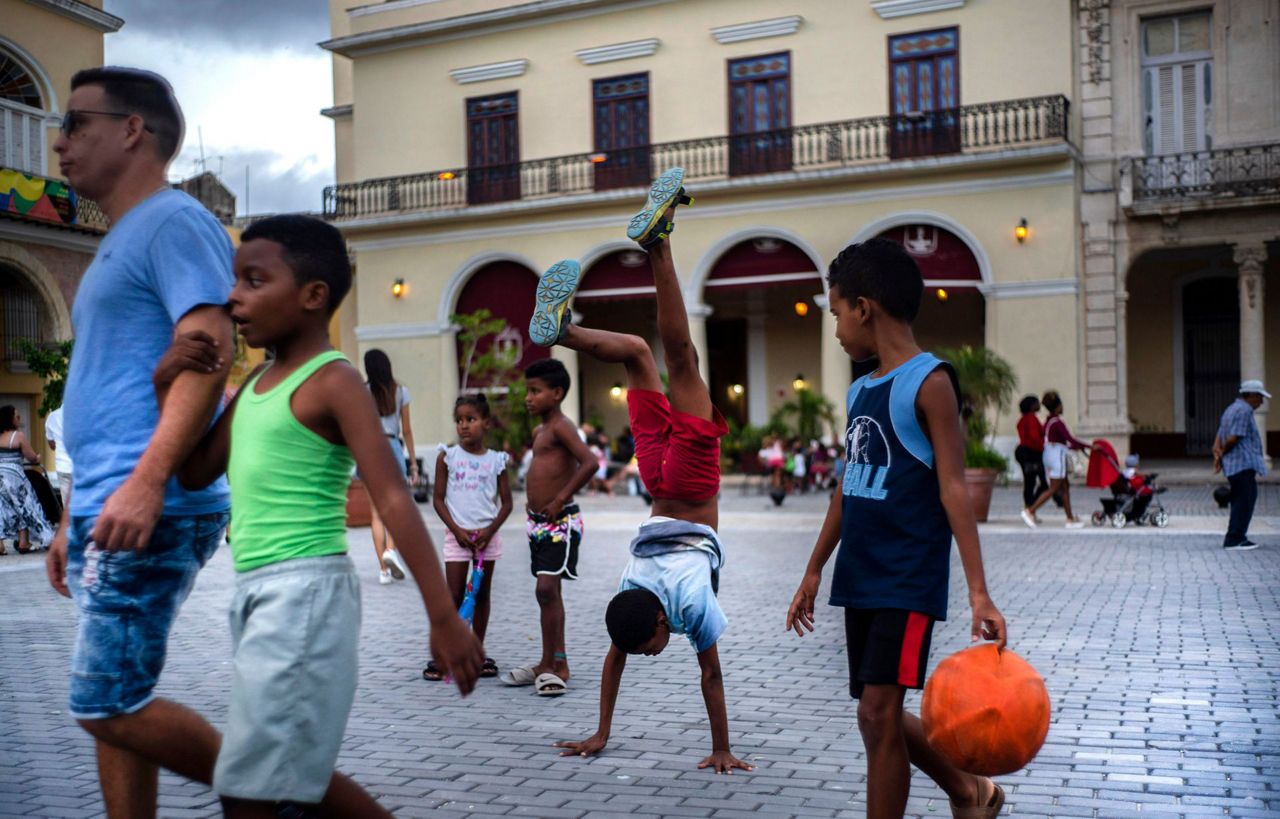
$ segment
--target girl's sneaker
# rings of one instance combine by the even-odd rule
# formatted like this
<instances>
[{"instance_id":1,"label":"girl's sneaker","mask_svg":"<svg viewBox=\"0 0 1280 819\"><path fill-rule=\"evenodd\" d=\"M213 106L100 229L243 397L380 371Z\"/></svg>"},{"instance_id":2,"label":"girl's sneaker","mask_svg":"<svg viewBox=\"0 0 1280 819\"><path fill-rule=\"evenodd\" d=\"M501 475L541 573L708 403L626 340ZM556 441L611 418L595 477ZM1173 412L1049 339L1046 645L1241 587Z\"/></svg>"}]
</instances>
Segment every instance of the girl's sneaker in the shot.
<instances>
[{"instance_id":1,"label":"girl's sneaker","mask_svg":"<svg viewBox=\"0 0 1280 819\"><path fill-rule=\"evenodd\" d=\"M646 249L667 238L674 227L674 221L665 218L668 210L673 204L693 204L693 199L685 194L683 186L684 170L678 166L666 171L653 182L643 209L630 220L627 233L628 237Z\"/></svg>"},{"instance_id":2,"label":"girl's sneaker","mask_svg":"<svg viewBox=\"0 0 1280 819\"><path fill-rule=\"evenodd\" d=\"M384 568L379 571L379 581L380 585L388 585L392 583L393 579L390 571Z\"/></svg>"},{"instance_id":3,"label":"girl's sneaker","mask_svg":"<svg viewBox=\"0 0 1280 819\"><path fill-rule=\"evenodd\" d=\"M529 336L534 343L546 347L553 346L564 336L571 321L571 314L568 308L581 280L580 264L571 258L553 264L541 277L536 290L534 311L529 324Z\"/></svg>"},{"instance_id":4,"label":"girl's sneaker","mask_svg":"<svg viewBox=\"0 0 1280 819\"><path fill-rule=\"evenodd\" d=\"M1033 529L1038 527L1038 521L1032 512L1028 509L1023 509L1020 515L1022 520L1028 527Z\"/></svg>"}]
</instances>

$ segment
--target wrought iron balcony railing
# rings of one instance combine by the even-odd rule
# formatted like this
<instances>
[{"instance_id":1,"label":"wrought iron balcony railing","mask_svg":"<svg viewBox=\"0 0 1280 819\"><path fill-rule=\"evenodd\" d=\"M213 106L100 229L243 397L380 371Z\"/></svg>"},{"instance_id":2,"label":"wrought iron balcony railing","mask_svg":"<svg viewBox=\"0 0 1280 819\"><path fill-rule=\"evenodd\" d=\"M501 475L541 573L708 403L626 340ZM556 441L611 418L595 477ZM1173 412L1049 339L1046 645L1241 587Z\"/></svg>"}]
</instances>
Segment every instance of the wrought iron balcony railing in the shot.
<instances>
[{"instance_id":1,"label":"wrought iron balcony railing","mask_svg":"<svg viewBox=\"0 0 1280 819\"><path fill-rule=\"evenodd\" d=\"M1280 195L1280 142L1270 144L1238 147L1131 159L1128 163L1133 203L1204 199L1216 200L1264 195Z\"/></svg>"},{"instance_id":2,"label":"wrought iron balcony railing","mask_svg":"<svg viewBox=\"0 0 1280 819\"><path fill-rule=\"evenodd\" d=\"M649 145L606 153L587 153L500 165L445 170L327 186L324 191L323 214L329 219L348 219L371 215L423 210L452 209L487 203L580 195L608 189L646 186L656 169L683 166L688 180L699 181L794 171L809 171L888 163L903 159L954 154L976 154L1067 140L1069 100L1058 95L971 105L913 115L872 117L769 131Z\"/></svg>"}]
</instances>

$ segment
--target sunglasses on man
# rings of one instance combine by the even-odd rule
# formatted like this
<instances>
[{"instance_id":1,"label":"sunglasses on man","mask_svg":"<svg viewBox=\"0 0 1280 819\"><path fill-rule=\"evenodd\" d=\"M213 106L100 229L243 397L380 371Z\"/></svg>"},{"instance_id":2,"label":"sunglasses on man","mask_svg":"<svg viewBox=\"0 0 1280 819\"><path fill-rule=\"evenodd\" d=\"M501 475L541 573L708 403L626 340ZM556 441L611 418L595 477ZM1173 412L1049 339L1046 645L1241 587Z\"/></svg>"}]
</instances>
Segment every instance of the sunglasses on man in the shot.
<instances>
[{"instance_id":1,"label":"sunglasses on man","mask_svg":"<svg viewBox=\"0 0 1280 819\"><path fill-rule=\"evenodd\" d=\"M135 115L131 113L88 110L68 110L61 119L60 130L65 137L70 138L73 133L80 125L87 116L103 116L115 118L125 118ZM155 133L154 129L143 121L144 130L151 133Z\"/></svg>"}]
</instances>

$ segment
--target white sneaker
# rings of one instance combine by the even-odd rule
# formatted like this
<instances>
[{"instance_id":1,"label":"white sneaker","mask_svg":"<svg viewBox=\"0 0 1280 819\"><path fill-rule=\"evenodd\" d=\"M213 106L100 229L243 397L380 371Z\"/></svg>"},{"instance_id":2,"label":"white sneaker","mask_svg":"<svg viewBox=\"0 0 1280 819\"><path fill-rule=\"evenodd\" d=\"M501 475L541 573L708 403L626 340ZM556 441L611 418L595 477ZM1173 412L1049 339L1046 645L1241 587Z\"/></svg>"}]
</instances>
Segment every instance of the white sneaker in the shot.
<instances>
[{"instance_id":1,"label":"white sneaker","mask_svg":"<svg viewBox=\"0 0 1280 819\"><path fill-rule=\"evenodd\" d=\"M1020 514L1022 521L1031 529L1037 528L1038 524L1033 514L1027 509L1023 509Z\"/></svg>"},{"instance_id":2,"label":"white sneaker","mask_svg":"<svg viewBox=\"0 0 1280 819\"><path fill-rule=\"evenodd\" d=\"M398 552L398 550L389 548L384 551L382 561L384 570L389 570L395 580L404 580L408 570Z\"/></svg>"},{"instance_id":3,"label":"white sneaker","mask_svg":"<svg viewBox=\"0 0 1280 819\"><path fill-rule=\"evenodd\" d=\"M1065 524L1064 528L1071 529L1079 529L1085 527L1085 522L1082 520L1068 520Z\"/></svg>"},{"instance_id":4,"label":"white sneaker","mask_svg":"<svg viewBox=\"0 0 1280 819\"><path fill-rule=\"evenodd\" d=\"M382 585L388 585L392 583L393 579L390 571L386 569L381 569L379 575L379 583Z\"/></svg>"}]
</instances>

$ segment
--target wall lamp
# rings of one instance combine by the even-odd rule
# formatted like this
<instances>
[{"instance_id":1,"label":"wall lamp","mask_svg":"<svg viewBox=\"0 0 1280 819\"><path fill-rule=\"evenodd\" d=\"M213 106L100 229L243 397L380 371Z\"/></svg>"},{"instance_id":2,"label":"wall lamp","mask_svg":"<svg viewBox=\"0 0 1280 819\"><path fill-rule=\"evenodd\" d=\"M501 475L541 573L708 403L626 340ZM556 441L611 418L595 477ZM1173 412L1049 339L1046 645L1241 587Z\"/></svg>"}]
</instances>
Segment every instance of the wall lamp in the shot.
<instances>
[{"instance_id":1,"label":"wall lamp","mask_svg":"<svg viewBox=\"0 0 1280 819\"><path fill-rule=\"evenodd\" d=\"M806 317L809 311L809 306L807 302L801 300L795 302L794 307L795 314L800 317Z\"/></svg>"},{"instance_id":2,"label":"wall lamp","mask_svg":"<svg viewBox=\"0 0 1280 819\"><path fill-rule=\"evenodd\" d=\"M1014 230L1014 234L1017 240L1020 244L1025 242L1029 234L1029 230L1028 223L1026 218L1022 218Z\"/></svg>"},{"instance_id":3,"label":"wall lamp","mask_svg":"<svg viewBox=\"0 0 1280 819\"><path fill-rule=\"evenodd\" d=\"M739 383L735 383L730 386L728 391L732 399L737 399L742 397L745 391L745 389L743 385Z\"/></svg>"},{"instance_id":4,"label":"wall lamp","mask_svg":"<svg viewBox=\"0 0 1280 819\"><path fill-rule=\"evenodd\" d=\"M623 385L619 382L615 382L615 384L610 388L609 393L612 398L616 400L621 398L623 394Z\"/></svg>"},{"instance_id":5,"label":"wall lamp","mask_svg":"<svg viewBox=\"0 0 1280 819\"><path fill-rule=\"evenodd\" d=\"M805 390L808 386L803 374L798 374L792 382L793 389L797 392Z\"/></svg>"},{"instance_id":6,"label":"wall lamp","mask_svg":"<svg viewBox=\"0 0 1280 819\"><path fill-rule=\"evenodd\" d=\"M400 299L407 291L407 285L404 278L397 278L392 282L391 290L393 297Z\"/></svg>"}]
</instances>

